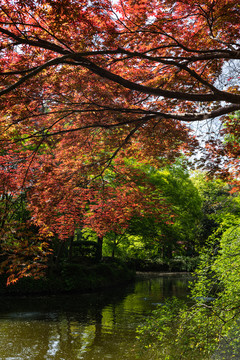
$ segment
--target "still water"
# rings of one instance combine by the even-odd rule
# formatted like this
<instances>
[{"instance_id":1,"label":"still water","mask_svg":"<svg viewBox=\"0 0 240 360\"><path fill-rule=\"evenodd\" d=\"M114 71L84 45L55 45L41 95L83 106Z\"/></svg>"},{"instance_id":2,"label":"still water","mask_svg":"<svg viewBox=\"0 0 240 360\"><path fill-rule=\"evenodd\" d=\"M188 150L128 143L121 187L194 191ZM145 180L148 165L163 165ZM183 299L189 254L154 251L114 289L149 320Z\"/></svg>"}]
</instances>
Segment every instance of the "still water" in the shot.
<instances>
[{"instance_id":1,"label":"still water","mask_svg":"<svg viewBox=\"0 0 240 360\"><path fill-rule=\"evenodd\" d=\"M47 297L4 298L0 299L0 360L41 360L45 359L68 360L76 359L93 360L111 359L116 360L131 360L136 359L135 336L136 327L144 322L146 317L159 303L163 303L165 298L171 296L175 296L185 299L189 277L185 275L172 275L149 274L138 276L135 283L92 294L76 295L62 295ZM141 360L149 359L149 354L145 353L141 355Z\"/></svg>"}]
</instances>

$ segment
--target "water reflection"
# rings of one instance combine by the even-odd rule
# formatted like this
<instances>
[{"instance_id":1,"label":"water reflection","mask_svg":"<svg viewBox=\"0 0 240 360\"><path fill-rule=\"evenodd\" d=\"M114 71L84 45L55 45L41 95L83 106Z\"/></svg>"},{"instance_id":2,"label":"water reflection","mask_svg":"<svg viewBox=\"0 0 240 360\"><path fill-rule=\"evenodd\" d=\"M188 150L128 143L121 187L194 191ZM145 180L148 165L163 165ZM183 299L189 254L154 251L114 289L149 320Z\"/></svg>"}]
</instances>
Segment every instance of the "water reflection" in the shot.
<instances>
[{"instance_id":1,"label":"water reflection","mask_svg":"<svg viewBox=\"0 0 240 360\"><path fill-rule=\"evenodd\" d=\"M171 296L186 297L188 277L184 276L158 276L139 278L134 284L96 294L57 296L37 298L5 299L0 300L0 359L8 360L43 359L57 359L61 360L70 359L112 359L116 360L135 359L134 347L136 327L144 321L144 317L159 303L164 302L164 298Z\"/></svg>"}]
</instances>

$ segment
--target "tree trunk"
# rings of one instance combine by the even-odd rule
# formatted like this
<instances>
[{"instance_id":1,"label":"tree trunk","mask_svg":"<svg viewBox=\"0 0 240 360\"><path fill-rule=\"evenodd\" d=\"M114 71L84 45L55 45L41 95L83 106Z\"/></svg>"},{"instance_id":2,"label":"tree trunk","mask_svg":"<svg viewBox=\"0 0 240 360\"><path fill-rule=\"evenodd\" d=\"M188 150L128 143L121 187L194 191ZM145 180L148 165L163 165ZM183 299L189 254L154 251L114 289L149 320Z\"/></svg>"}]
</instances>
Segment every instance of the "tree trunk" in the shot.
<instances>
[{"instance_id":1,"label":"tree trunk","mask_svg":"<svg viewBox=\"0 0 240 360\"><path fill-rule=\"evenodd\" d=\"M97 246L96 257L96 261L99 262L101 261L102 257L102 250L103 238L102 236L98 236Z\"/></svg>"},{"instance_id":2,"label":"tree trunk","mask_svg":"<svg viewBox=\"0 0 240 360\"><path fill-rule=\"evenodd\" d=\"M74 238L74 236L71 236L69 239L69 247L68 256L68 260L71 261L72 259L72 246Z\"/></svg>"}]
</instances>

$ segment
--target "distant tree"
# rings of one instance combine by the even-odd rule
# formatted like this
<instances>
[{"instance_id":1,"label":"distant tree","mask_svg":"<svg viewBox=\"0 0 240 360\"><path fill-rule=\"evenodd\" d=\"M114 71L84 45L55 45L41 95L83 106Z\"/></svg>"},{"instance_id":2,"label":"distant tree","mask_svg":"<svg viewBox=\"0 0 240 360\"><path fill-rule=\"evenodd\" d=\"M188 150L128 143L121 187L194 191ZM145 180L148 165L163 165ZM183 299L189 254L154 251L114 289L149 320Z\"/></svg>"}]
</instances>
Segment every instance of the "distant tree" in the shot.
<instances>
[{"instance_id":1,"label":"distant tree","mask_svg":"<svg viewBox=\"0 0 240 360\"><path fill-rule=\"evenodd\" d=\"M121 236L116 234L107 237L110 248L111 246L110 238L112 241L112 246L116 249L119 245L123 252L135 254L139 256L158 257L171 258L174 254L194 254L199 245L196 236L197 232L196 229L202 215L201 210L201 206L202 202L197 190L192 182L184 160L180 160L171 166L158 170L150 166L138 164L136 162L135 166L142 169L145 173L145 183L151 184L155 189L153 195L160 200L163 198L165 206L168 210L168 216L163 218L154 216L154 212L149 212L140 217L135 214L129 221L129 225ZM155 206L158 206L157 201Z\"/></svg>"},{"instance_id":2,"label":"distant tree","mask_svg":"<svg viewBox=\"0 0 240 360\"><path fill-rule=\"evenodd\" d=\"M239 212L239 207L238 194L232 191L235 187L234 183L229 184L220 179L209 179L205 172L195 173L192 179L194 184L198 190L200 196L202 200L202 210L201 208L202 215L198 225L197 236L200 246L203 246L207 241L210 236L216 232L218 232L224 219L228 218L232 216L235 217Z\"/></svg>"}]
</instances>

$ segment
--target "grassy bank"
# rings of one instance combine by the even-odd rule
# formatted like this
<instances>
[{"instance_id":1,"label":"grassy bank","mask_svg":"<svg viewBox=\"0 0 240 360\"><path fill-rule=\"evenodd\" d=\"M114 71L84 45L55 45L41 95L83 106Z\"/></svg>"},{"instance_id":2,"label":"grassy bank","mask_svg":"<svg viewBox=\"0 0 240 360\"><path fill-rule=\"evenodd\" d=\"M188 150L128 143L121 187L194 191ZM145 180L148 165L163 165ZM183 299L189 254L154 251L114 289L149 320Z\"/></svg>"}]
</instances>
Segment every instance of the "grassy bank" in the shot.
<instances>
[{"instance_id":1,"label":"grassy bank","mask_svg":"<svg viewBox=\"0 0 240 360\"><path fill-rule=\"evenodd\" d=\"M116 286L120 284L134 279L135 275L135 271L128 268L126 264L118 262L114 262L110 263L103 263L88 265L84 264L64 263L61 270L41 279L25 278L20 279L17 283L7 286L6 285L6 277L2 276L0 279L0 295L13 295L17 294L21 295L40 294L52 294L70 292L86 292L108 287Z\"/></svg>"}]
</instances>

